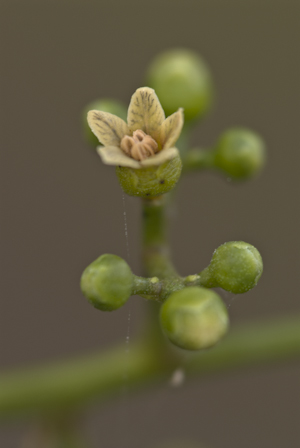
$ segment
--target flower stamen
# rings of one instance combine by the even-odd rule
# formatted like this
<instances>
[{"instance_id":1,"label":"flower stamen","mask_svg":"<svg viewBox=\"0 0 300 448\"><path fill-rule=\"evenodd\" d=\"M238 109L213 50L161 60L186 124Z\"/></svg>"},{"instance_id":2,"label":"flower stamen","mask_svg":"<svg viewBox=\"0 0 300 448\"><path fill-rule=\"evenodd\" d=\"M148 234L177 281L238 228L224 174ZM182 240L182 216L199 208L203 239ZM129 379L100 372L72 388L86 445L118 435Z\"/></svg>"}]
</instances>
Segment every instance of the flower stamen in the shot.
<instances>
[{"instance_id":1,"label":"flower stamen","mask_svg":"<svg viewBox=\"0 0 300 448\"><path fill-rule=\"evenodd\" d=\"M121 139L120 147L123 151L126 154L130 157L138 161L144 160L149 157L155 155L158 150L158 145L156 141L149 135L145 134L142 130L137 130L133 132L133 137L126 135Z\"/></svg>"}]
</instances>

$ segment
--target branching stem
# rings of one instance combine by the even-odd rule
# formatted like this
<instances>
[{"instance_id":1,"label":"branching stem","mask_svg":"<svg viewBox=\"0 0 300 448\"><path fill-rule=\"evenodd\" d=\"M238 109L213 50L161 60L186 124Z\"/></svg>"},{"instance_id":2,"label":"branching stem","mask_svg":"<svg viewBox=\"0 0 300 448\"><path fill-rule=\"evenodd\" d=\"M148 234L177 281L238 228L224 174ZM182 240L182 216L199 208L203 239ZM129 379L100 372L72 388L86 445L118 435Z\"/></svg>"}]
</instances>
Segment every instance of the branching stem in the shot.
<instances>
[{"instance_id":1,"label":"branching stem","mask_svg":"<svg viewBox=\"0 0 300 448\"><path fill-rule=\"evenodd\" d=\"M125 351L123 346L115 348L107 352L48 366L39 367L28 370L4 373L0 377L0 416L32 415L40 414L53 417L70 412L88 402L107 399L119 394L124 382L124 366L126 366L126 385L131 388L145 386L158 380L167 379L179 363L183 366L180 350L171 350L164 340L158 325L158 305L149 303L149 307L152 311L144 336L130 345L130 351ZM275 321L244 325L232 331L218 346L204 352L190 354L185 360L185 372L199 375L241 367L297 358L300 354L300 316ZM153 300L162 301L168 294L185 286L193 286L197 285L211 287L209 276L206 269L199 274L183 278L178 275L171 261L166 235L166 199L162 197L143 201L143 260L146 274L150 278L135 277L135 293L143 295Z\"/></svg>"},{"instance_id":2,"label":"branching stem","mask_svg":"<svg viewBox=\"0 0 300 448\"><path fill-rule=\"evenodd\" d=\"M78 406L88 402L105 400L119 394L124 382L124 370L122 366L126 365L126 379L128 387L136 389L168 378L175 367L174 361L164 357L162 353L157 351L156 347L143 340L138 343L132 341L129 352L125 352L123 346L114 348L110 351L53 365L45 366L21 372L9 372L0 376L0 413L1 417L10 416L57 412ZM210 373L220 373L226 370L300 358L300 315L276 320L244 325L239 328L233 329L229 334L218 346L204 352L192 354L187 358L184 367L187 373L202 375Z\"/></svg>"}]
</instances>

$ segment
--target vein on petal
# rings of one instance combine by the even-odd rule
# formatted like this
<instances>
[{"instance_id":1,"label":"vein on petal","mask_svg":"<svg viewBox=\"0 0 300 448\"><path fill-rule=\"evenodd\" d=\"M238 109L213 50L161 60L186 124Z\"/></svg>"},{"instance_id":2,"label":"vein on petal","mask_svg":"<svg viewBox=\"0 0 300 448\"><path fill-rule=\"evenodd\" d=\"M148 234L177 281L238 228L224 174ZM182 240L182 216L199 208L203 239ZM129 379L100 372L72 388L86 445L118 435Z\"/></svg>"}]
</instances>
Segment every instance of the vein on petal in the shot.
<instances>
[{"instance_id":1,"label":"vein on petal","mask_svg":"<svg viewBox=\"0 0 300 448\"><path fill-rule=\"evenodd\" d=\"M128 125L131 132L140 129L152 137L157 140L159 136L159 129L165 118L165 115L157 96L154 90L148 87L138 88L133 95L128 110Z\"/></svg>"},{"instance_id":2,"label":"vein on petal","mask_svg":"<svg viewBox=\"0 0 300 448\"><path fill-rule=\"evenodd\" d=\"M118 146L121 140L124 136L129 134L129 130L127 124L120 118L115 115L105 112L94 110L88 112L88 122L91 129L96 136L103 145L108 146Z\"/></svg>"}]
</instances>

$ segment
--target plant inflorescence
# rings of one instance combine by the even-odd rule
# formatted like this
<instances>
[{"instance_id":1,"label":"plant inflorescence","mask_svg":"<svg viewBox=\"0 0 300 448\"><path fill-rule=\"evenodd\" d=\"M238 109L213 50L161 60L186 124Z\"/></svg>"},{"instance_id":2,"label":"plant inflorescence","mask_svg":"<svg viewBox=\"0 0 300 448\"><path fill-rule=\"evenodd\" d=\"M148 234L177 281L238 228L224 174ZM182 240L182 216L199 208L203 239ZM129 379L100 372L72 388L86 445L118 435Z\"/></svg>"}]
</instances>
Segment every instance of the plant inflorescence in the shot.
<instances>
[{"instance_id":1,"label":"plant inflorescence","mask_svg":"<svg viewBox=\"0 0 300 448\"><path fill-rule=\"evenodd\" d=\"M224 132L209 149L189 148L189 133L211 107L213 95L213 82L207 65L198 54L183 49L168 51L158 56L151 64L146 74L145 87L138 88L132 96L127 113L123 104L114 99L99 99L88 105L84 112L84 131L88 140L97 151L104 164L115 165L117 177L124 192L142 200L142 256L140 272L136 276L126 261L116 255L102 254L85 269L81 278L81 290L91 304L100 311L114 311L123 306L132 295L137 295L148 301L148 312L142 335L131 342L129 351L124 351L123 345L101 353L30 370L4 373L0 377L0 415L30 414L42 422L40 431L29 448L52 447L77 448L85 446L78 437L76 420L74 413L90 400L112 398L124 385L124 367L126 363L126 386L131 389L151 381L171 376L178 367L184 367L186 373L205 374L230 368L300 356L299 317L283 318L277 321L246 325L229 331L228 311L220 295L212 288L221 288L234 294L242 294L256 286L263 270L263 263L259 251L250 244L242 241L228 241L215 250L206 268L184 277L178 273L172 262L168 240L166 211L174 197L174 192L181 176L193 171L214 170L236 181L241 181L254 177L262 168L265 161L265 147L261 137L249 129L233 127ZM181 358L185 350L193 351L193 356Z\"/></svg>"},{"instance_id":2,"label":"plant inflorescence","mask_svg":"<svg viewBox=\"0 0 300 448\"><path fill-rule=\"evenodd\" d=\"M87 119L90 129L101 144L97 150L104 164L116 165L116 173L122 189L129 195L139 197L143 202L143 269L145 277L135 276L126 261L114 255L102 255L84 270L81 280L81 287L84 294L95 307L104 311L112 311L122 306L133 293L150 300L161 302L160 321L163 332L172 343L184 349L197 350L210 347L218 342L227 332L229 325L227 309L219 295L210 288L219 287L236 294L244 293L256 285L263 271L262 259L257 249L250 244L240 241L227 242L214 251L210 265L201 272L184 278L178 274L172 263L166 239L165 220L165 210L171 200L170 196L182 174L191 170L210 169L220 170L235 180L242 180L253 176L263 167L265 156L265 150L263 140L253 131L237 128L230 129L223 134L211 150L188 149L188 135L192 127L210 109L213 93L212 81L208 67L198 54L184 50L173 50L158 56L149 69L147 75L147 87L138 88L132 96L127 113L127 123L124 119L126 114L121 104L109 100L92 103Z\"/></svg>"}]
</instances>

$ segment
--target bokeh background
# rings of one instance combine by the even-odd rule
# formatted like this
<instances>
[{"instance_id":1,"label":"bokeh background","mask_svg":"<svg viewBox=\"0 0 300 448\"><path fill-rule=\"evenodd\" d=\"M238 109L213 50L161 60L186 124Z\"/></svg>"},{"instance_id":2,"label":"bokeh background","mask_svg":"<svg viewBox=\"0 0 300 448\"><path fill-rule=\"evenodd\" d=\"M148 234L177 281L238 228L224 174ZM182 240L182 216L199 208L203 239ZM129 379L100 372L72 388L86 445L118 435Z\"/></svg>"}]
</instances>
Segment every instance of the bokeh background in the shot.
<instances>
[{"instance_id":1,"label":"bokeh background","mask_svg":"<svg viewBox=\"0 0 300 448\"><path fill-rule=\"evenodd\" d=\"M145 70L151 59L160 51L179 46L193 49L204 57L212 71L216 92L214 109L194 131L192 143L211 146L223 130L236 125L248 127L260 133L266 141L269 161L263 173L253 181L235 184L213 173L192 174L181 181L171 228L174 261L180 272L185 275L198 272L207 265L214 249L225 241L243 240L253 244L261 251L265 265L263 277L253 291L239 297L225 296L233 324L299 312L299 177L300 155L299 144L300 68L299 53L300 31L300 2L290 0L194 0L108 1L74 0L32 1L1 0L1 225L1 270L2 292L0 322L1 369L5 370L95 351L116 343L125 343L127 333L133 339L141 327L146 304L140 298L132 298L124 308L109 314L98 312L85 301L79 289L79 278L84 268L102 253L114 253L128 260L135 273L139 273L140 206L137 199L123 197L112 168L103 166L94 150L84 140L81 123L82 110L88 102L101 97L112 97L128 103L134 90L143 84ZM133 397L120 391L120 397L104 407L95 405L83 415L87 437L97 448L152 448L167 439L190 439L212 448L297 448L300 440L300 421L299 361L284 364L185 382L180 388L173 389L167 384ZM31 427L27 421L1 423L0 446L16 448ZM124 210L127 218L129 254L124 230Z\"/></svg>"}]
</instances>

